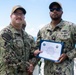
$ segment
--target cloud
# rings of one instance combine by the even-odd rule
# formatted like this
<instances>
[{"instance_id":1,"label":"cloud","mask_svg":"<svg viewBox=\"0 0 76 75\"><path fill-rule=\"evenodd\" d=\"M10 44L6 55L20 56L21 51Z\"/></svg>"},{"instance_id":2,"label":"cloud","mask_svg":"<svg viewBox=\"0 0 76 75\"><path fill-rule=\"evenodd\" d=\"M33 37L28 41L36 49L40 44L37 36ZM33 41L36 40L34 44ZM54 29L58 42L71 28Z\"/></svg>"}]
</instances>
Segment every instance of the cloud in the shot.
<instances>
[{"instance_id":1,"label":"cloud","mask_svg":"<svg viewBox=\"0 0 76 75\"><path fill-rule=\"evenodd\" d=\"M33 27L26 27L26 29L25 29L27 33L33 36L36 36L37 32L37 30Z\"/></svg>"},{"instance_id":2,"label":"cloud","mask_svg":"<svg viewBox=\"0 0 76 75\"><path fill-rule=\"evenodd\" d=\"M46 24L40 24L39 26L39 30L40 29Z\"/></svg>"},{"instance_id":3,"label":"cloud","mask_svg":"<svg viewBox=\"0 0 76 75\"><path fill-rule=\"evenodd\" d=\"M31 25L31 26L28 24L25 30L26 30L26 32L35 37L36 37L38 32L44 25L45 24L37 25L38 26L33 25L35 26Z\"/></svg>"},{"instance_id":4,"label":"cloud","mask_svg":"<svg viewBox=\"0 0 76 75\"><path fill-rule=\"evenodd\" d=\"M4 26L0 26L0 30L1 30L6 27Z\"/></svg>"}]
</instances>

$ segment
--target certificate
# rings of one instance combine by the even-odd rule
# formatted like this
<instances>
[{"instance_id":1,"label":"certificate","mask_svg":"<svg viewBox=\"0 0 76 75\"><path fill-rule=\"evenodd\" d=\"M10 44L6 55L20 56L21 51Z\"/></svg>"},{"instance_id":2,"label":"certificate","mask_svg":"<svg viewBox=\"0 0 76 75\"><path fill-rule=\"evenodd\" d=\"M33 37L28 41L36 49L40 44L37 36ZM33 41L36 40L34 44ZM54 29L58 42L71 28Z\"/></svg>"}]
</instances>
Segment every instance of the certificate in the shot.
<instances>
[{"instance_id":1,"label":"certificate","mask_svg":"<svg viewBox=\"0 0 76 75\"><path fill-rule=\"evenodd\" d=\"M41 40L40 45L40 50L42 51L44 51L37 56L44 58L45 59L51 60L57 62L62 52L63 44L64 43L59 42L61 43L57 42L54 42L46 40Z\"/></svg>"}]
</instances>

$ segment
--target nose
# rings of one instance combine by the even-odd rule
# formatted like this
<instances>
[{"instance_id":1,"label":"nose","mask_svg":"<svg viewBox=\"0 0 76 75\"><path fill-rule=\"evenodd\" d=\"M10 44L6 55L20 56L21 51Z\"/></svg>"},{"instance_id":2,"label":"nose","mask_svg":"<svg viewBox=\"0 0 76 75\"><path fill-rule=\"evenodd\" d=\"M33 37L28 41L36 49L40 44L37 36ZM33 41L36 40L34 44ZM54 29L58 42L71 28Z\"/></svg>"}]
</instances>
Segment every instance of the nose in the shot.
<instances>
[{"instance_id":1,"label":"nose","mask_svg":"<svg viewBox=\"0 0 76 75\"><path fill-rule=\"evenodd\" d=\"M53 12L57 12L54 8Z\"/></svg>"}]
</instances>

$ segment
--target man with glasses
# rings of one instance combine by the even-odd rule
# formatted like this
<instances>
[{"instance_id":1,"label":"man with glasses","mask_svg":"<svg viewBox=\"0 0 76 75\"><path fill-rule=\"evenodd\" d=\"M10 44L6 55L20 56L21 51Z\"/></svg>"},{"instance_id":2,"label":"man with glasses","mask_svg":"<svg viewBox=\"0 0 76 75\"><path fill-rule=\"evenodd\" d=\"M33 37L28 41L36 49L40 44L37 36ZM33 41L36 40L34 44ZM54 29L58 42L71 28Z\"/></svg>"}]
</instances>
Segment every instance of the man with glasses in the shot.
<instances>
[{"instance_id":1,"label":"man with glasses","mask_svg":"<svg viewBox=\"0 0 76 75\"><path fill-rule=\"evenodd\" d=\"M34 52L34 48L33 50L35 43L36 42L32 42L32 45L29 37L29 35L25 32L24 31L22 28L22 25L25 18L26 11L22 6L18 5L16 6L14 6L12 10L11 15L10 14L11 21L9 25L10 26L8 26L2 30L1 29L0 36L0 75L32 75L34 67L33 66L35 65L35 61L37 60L33 59L31 58L33 57L35 53Z\"/></svg>"},{"instance_id":2,"label":"man with glasses","mask_svg":"<svg viewBox=\"0 0 76 75\"><path fill-rule=\"evenodd\" d=\"M73 64L73 58L76 57L76 50L75 46L76 40L76 25L73 23L65 21L62 19L63 10L61 4L57 2L52 2L49 6L50 11L49 13L51 18L51 22L46 25L40 30L39 31L37 36L36 45L37 49L40 45L40 40L48 40L54 42L62 43L62 42L64 43L64 47L63 48L62 53L59 58L58 61L59 62L53 62L50 60L45 60L44 63L45 61L44 71L44 75L74 75Z\"/></svg>"}]
</instances>

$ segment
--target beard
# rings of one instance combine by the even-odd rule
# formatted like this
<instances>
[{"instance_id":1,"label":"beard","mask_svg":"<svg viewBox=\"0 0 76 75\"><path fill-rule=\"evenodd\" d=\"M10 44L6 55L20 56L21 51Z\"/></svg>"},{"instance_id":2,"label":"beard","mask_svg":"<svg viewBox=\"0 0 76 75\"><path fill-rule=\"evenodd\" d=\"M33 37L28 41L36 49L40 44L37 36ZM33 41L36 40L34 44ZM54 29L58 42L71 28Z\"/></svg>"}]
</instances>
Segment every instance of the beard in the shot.
<instances>
[{"instance_id":1,"label":"beard","mask_svg":"<svg viewBox=\"0 0 76 75\"><path fill-rule=\"evenodd\" d=\"M61 19L61 15L59 16L50 16L52 20L56 20L54 21Z\"/></svg>"},{"instance_id":2,"label":"beard","mask_svg":"<svg viewBox=\"0 0 76 75\"><path fill-rule=\"evenodd\" d=\"M60 17L54 17L56 18L51 17L51 19L56 21L57 20L61 19L61 15Z\"/></svg>"}]
</instances>

